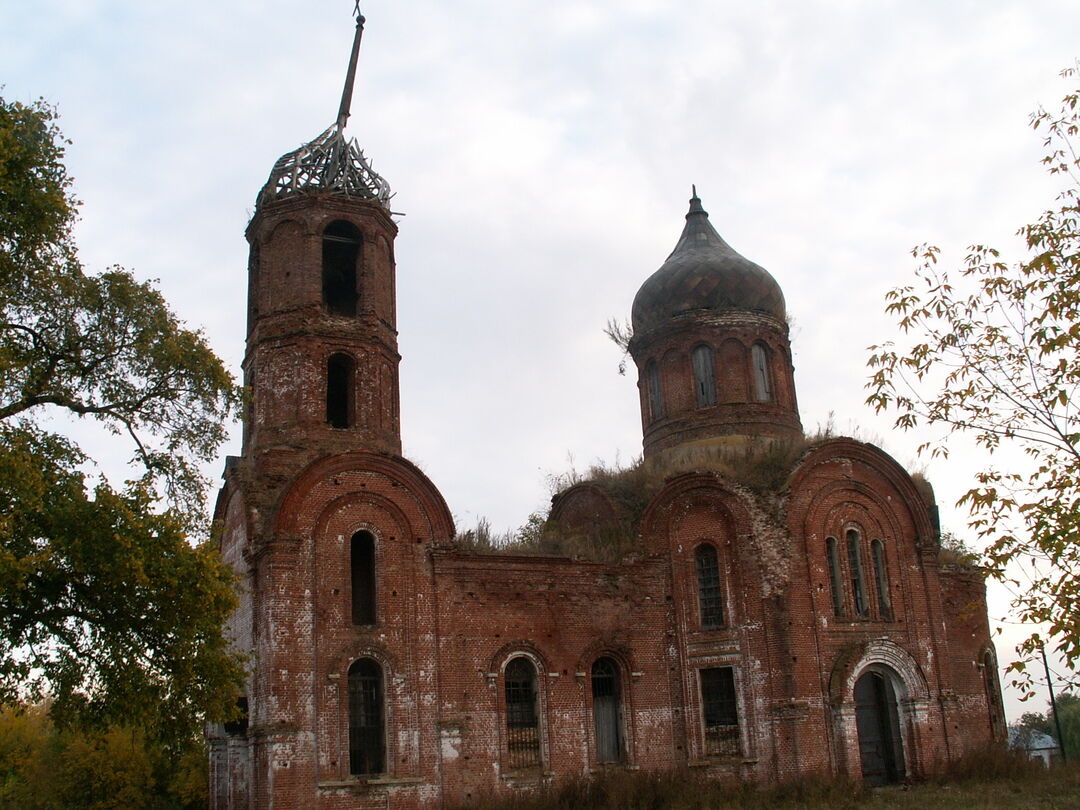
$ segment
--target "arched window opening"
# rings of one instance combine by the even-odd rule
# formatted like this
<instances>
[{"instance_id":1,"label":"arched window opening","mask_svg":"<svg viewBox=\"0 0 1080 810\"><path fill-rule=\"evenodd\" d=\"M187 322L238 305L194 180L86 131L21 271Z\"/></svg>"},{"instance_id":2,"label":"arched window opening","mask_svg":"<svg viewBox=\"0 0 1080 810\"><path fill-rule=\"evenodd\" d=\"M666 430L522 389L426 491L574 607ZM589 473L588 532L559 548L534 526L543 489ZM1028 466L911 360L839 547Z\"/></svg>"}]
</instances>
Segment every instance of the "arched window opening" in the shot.
<instances>
[{"instance_id":1,"label":"arched window opening","mask_svg":"<svg viewBox=\"0 0 1080 810\"><path fill-rule=\"evenodd\" d=\"M541 754L537 706L536 669L532 662L524 657L517 657L507 664L504 676L505 688L508 764L511 769L524 769L540 766Z\"/></svg>"},{"instance_id":2,"label":"arched window opening","mask_svg":"<svg viewBox=\"0 0 1080 810\"><path fill-rule=\"evenodd\" d=\"M593 704L594 727L596 740L596 763L617 763L623 761L623 749L621 725L621 713L619 667L613 659L605 657L596 660L592 666L591 677Z\"/></svg>"},{"instance_id":3,"label":"arched window opening","mask_svg":"<svg viewBox=\"0 0 1080 810\"><path fill-rule=\"evenodd\" d=\"M327 311L333 315L352 316L357 315L357 266L362 240L361 231L354 225L341 219L329 224L323 232L322 243L322 283L323 301Z\"/></svg>"},{"instance_id":4,"label":"arched window opening","mask_svg":"<svg viewBox=\"0 0 1080 810\"><path fill-rule=\"evenodd\" d=\"M699 345L693 351L691 356L694 375L696 402L698 407L712 406L716 404L716 388L714 372L713 350L708 345Z\"/></svg>"},{"instance_id":5,"label":"arched window opening","mask_svg":"<svg viewBox=\"0 0 1080 810\"><path fill-rule=\"evenodd\" d=\"M863 779L866 784L873 786L898 782L905 774L903 745L900 729L896 693L891 679L885 672L869 671L862 675L855 684L853 695L856 709L856 722Z\"/></svg>"},{"instance_id":6,"label":"arched window opening","mask_svg":"<svg viewBox=\"0 0 1080 810\"><path fill-rule=\"evenodd\" d=\"M647 397L650 421L655 421L663 416L663 405L661 385L659 370L656 361L650 361L646 368L646 375Z\"/></svg>"},{"instance_id":7,"label":"arched window opening","mask_svg":"<svg viewBox=\"0 0 1080 810\"><path fill-rule=\"evenodd\" d=\"M326 420L333 428L348 428L353 424L354 400L354 383L355 363L350 356L343 354L333 354L327 361Z\"/></svg>"},{"instance_id":8,"label":"arched window opening","mask_svg":"<svg viewBox=\"0 0 1080 810\"><path fill-rule=\"evenodd\" d=\"M842 586L843 579L841 573L839 555L836 538L829 536L826 540L827 562L829 571L830 585L834 616L843 618L844 612L844 602Z\"/></svg>"},{"instance_id":9,"label":"arched window opening","mask_svg":"<svg viewBox=\"0 0 1080 810\"><path fill-rule=\"evenodd\" d=\"M703 628L714 628L724 626L723 600L718 555L714 546L705 543L697 547L695 554L697 571L699 607L701 624Z\"/></svg>"},{"instance_id":10,"label":"arched window opening","mask_svg":"<svg viewBox=\"0 0 1080 810\"><path fill-rule=\"evenodd\" d=\"M705 753L710 756L736 757L740 755L740 738L733 668L729 667L700 669L699 673L705 740Z\"/></svg>"},{"instance_id":11,"label":"arched window opening","mask_svg":"<svg viewBox=\"0 0 1080 810\"><path fill-rule=\"evenodd\" d=\"M754 392L756 401L763 402L770 401L772 397L771 383L768 366L768 355L764 345L755 342L751 348L751 359L754 384Z\"/></svg>"},{"instance_id":12,"label":"arched window opening","mask_svg":"<svg viewBox=\"0 0 1080 810\"><path fill-rule=\"evenodd\" d=\"M385 737L383 695L383 675L381 666L375 661L365 658L354 662L348 672L349 746L350 774L357 775L381 773L385 771Z\"/></svg>"},{"instance_id":13,"label":"arched window opening","mask_svg":"<svg viewBox=\"0 0 1080 810\"><path fill-rule=\"evenodd\" d=\"M372 533L367 531L359 531L352 536L350 544L351 615L353 625L372 625L376 623L375 574L375 539Z\"/></svg>"},{"instance_id":14,"label":"arched window opening","mask_svg":"<svg viewBox=\"0 0 1080 810\"><path fill-rule=\"evenodd\" d=\"M868 607L861 553L861 542L859 532L850 529L847 534L848 557L855 611L856 615L862 617L868 615Z\"/></svg>"},{"instance_id":15,"label":"arched window opening","mask_svg":"<svg viewBox=\"0 0 1080 810\"><path fill-rule=\"evenodd\" d=\"M887 570L883 540L875 538L871 544L871 553L874 570L875 587L879 611L882 618L888 619L892 618L892 613Z\"/></svg>"}]
</instances>

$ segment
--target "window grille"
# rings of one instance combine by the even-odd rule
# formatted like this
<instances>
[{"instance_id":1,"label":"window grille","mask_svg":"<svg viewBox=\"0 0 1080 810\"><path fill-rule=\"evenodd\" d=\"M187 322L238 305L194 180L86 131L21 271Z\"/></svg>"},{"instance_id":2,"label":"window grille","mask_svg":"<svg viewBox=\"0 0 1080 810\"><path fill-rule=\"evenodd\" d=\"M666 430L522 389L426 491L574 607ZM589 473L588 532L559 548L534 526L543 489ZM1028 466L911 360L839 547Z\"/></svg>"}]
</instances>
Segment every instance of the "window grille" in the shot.
<instances>
[{"instance_id":1,"label":"window grille","mask_svg":"<svg viewBox=\"0 0 1080 810\"><path fill-rule=\"evenodd\" d=\"M699 673L704 725L706 755L713 756L735 757L740 755L741 749L736 696L733 669L729 667L700 669Z\"/></svg>"},{"instance_id":2,"label":"window grille","mask_svg":"<svg viewBox=\"0 0 1080 810\"><path fill-rule=\"evenodd\" d=\"M859 533L854 530L848 530L847 535L848 555L855 611L857 616L867 616L869 612L865 586L865 580L861 555L861 541Z\"/></svg>"},{"instance_id":3,"label":"window grille","mask_svg":"<svg viewBox=\"0 0 1080 810\"><path fill-rule=\"evenodd\" d=\"M349 742L350 774L357 775L382 773L385 769L385 739L382 670L378 663L370 659L360 659L351 666L348 673Z\"/></svg>"},{"instance_id":4,"label":"window grille","mask_svg":"<svg viewBox=\"0 0 1080 810\"><path fill-rule=\"evenodd\" d=\"M527 658L519 657L509 662L504 673L505 687L508 764L511 769L524 769L541 765L541 757L536 688L536 668Z\"/></svg>"},{"instance_id":5,"label":"window grille","mask_svg":"<svg viewBox=\"0 0 1080 810\"><path fill-rule=\"evenodd\" d=\"M724 622L723 599L717 550L711 545L706 543L699 546L695 554L697 569L699 607L702 627L709 628L722 627Z\"/></svg>"}]
</instances>

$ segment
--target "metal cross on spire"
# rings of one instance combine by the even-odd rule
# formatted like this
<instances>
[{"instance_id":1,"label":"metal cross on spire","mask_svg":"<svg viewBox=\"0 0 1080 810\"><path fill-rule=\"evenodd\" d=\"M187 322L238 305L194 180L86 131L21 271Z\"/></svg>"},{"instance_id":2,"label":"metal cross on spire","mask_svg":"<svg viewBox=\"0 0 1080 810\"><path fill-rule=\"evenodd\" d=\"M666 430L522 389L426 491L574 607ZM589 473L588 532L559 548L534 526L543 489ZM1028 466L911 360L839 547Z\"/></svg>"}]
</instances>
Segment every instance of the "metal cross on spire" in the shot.
<instances>
[{"instance_id":1,"label":"metal cross on spire","mask_svg":"<svg viewBox=\"0 0 1080 810\"><path fill-rule=\"evenodd\" d=\"M359 7L359 0L356 0L354 11L356 19L356 26L348 70L339 108L337 123L338 129L343 129L346 125L349 116L359 52L365 21Z\"/></svg>"}]
</instances>

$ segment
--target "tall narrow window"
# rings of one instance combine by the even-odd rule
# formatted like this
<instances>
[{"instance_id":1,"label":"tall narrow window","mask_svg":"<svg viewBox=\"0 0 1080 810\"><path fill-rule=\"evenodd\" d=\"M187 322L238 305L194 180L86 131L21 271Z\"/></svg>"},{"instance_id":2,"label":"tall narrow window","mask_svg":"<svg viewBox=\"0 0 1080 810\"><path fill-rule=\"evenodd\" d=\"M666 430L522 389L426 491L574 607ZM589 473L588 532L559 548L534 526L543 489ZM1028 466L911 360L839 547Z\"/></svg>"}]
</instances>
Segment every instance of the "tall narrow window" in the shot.
<instances>
[{"instance_id":1,"label":"tall narrow window","mask_svg":"<svg viewBox=\"0 0 1080 810\"><path fill-rule=\"evenodd\" d=\"M352 623L356 625L372 625L376 622L375 577L375 540L373 534L367 531L360 531L353 535L350 544L351 603Z\"/></svg>"},{"instance_id":2,"label":"tall narrow window","mask_svg":"<svg viewBox=\"0 0 1080 810\"><path fill-rule=\"evenodd\" d=\"M861 553L861 541L859 533L850 529L847 533L848 559L850 571L855 612L857 616L868 616L868 607Z\"/></svg>"},{"instance_id":3,"label":"tall narrow window","mask_svg":"<svg viewBox=\"0 0 1080 810\"><path fill-rule=\"evenodd\" d=\"M517 657L507 664L504 674L509 768L522 769L539 766L541 762L536 686L536 668L528 658Z\"/></svg>"},{"instance_id":4,"label":"tall narrow window","mask_svg":"<svg viewBox=\"0 0 1080 810\"><path fill-rule=\"evenodd\" d=\"M618 666L613 659L604 657L596 660L592 667L591 678L595 737L596 738L597 763L614 763L621 762L623 758L619 672Z\"/></svg>"},{"instance_id":5,"label":"tall narrow window","mask_svg":"<svg viewBox=\"0 0 1080 810\"><path fill-rule=\"evenodd\" d=\"M361 231L354 225L341 219L329 224L323 232L322 243L322 284L323 302L328 312L335 315L353 316L357 314L358 293L357 288L357 266L362 240Z\"/></svg>"},{"instance_id":6,"label":"tall narrow window","mask_svg":"<svg viewBox=\"0 0 1080 810\"><path fill-rule=\"evenodd\" d=\"M691 356L694 374L696 402L698 407L704 407L716 404L716 388L714 372L713 350L708 345L699 345L693 351Z\"/></svg>"},{"instance_id":7,"label":"tall narrow window","mask_svg":"<svg viewBox=\"0 0 1080 810\"><path fill-rule=\"evenodd\" d=\"M350 356L338 353L330 356L327 362L326 420L333 428L349 428L353 422L353 401L355 364Z\"/></svg>"},{"instance_id":8,"label":"tall narrow window","mask_svg":"<svg viewBox=\"0 0 1080 810\"><path fill-rule=\"evenodd\" d=\"M755 342L751 348L751 360L755 399L762 402L768 401L772 399L771 383L768 366L768 355L764 345Z\"/></svg>"},{"instance_id":9,"label":"tall narrow window","mask_svg":"<svg viewBox=\"0 0 1080 810\"><path fill-rule=\"evenodd\" d=\"M827 561L829 573L832 601L835 617L842 617L844 613L844 603L839 555L836 538L829 536L826 540Z\"/></svg>"},{"instance_id":10,"label":"tall narrow window","mask_svg":"<svg viewBox=\"0 0 1080 810\"><path fill-rule=\"evenodd\" d=\"M704 543L697 548L695 555L697 571L699 609L702 628L720 628L724 623L723 602L717 550L710 544Z\"/></svg>"},{"instance_id":11,"label":"tall narrow window","mask_svg":"<svg viewBox=\"0 0 1080 810\"><path fill-rule=\"evenodd\" d=\"M350 765L350 774L359 775L385 772L385 736L383 702L383 675L381 667L376 661L364 658L354 662L348 672L349 747Z\"/></svg>"},{"instance_id":12,"label":"tall narrow window","mask_svg":"<svg viewBox=\"0 0 1080 810\"><path fill-rule=\"evenodd\" d=\"M658 366L655 361L650 361L646 368L647 401L648 402L650 422L663 417L663 403L660 376Z\"/></svg>"},{"instance_id":13,"label":"tall narrow window","mask_svg":"<svg viewBox=\"0 0 1080 810\"><path fill-rule=\"evenodd\" d=\"M997 670L994 658L990 652L985 652L982 660L984 681L990 718L992 735L994 740L1001 740L1005 735L1005 729L1003 724L1004 716L1001 705Z\"/></svg>"},{"instance_id":14,"label":"tall narrow window","mask_svg":"<svg viewBox=\"0 0 1080 810\"><path fill-rule=\"evenodd\" d=\"M705 738L705 753L710 756L726 756L732 757L740 755L740 743L738 717L733 668L729 667L700 669L699 673Z\"/></svg>"},{"instance_id":15,"label":"tall narrow window","mask_svg":"<svg viewBox=\"0 0 1080 810\"><path fill-rule=\"evenodd\" d=\"M874 574L875 587L878 604L878 609L882 618L890 619L892 615L884 545L882 540L875 538L871 544L871 551Z\"/></svg>"}]
</instances>

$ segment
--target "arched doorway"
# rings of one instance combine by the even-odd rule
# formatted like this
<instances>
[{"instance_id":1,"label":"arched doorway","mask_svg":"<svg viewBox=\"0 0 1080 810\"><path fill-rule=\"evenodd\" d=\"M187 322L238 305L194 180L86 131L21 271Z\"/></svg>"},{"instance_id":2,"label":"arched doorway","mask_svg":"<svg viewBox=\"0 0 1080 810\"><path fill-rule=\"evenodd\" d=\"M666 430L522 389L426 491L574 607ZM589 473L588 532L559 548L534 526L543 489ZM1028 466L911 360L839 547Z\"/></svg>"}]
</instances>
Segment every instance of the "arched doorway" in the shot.
<instances>
[{"instance_id":1,"label":"arched doorway","mask_svg":"<svg viewBox=\"0 0 1080 810\"><path fill-rule=\"evenodd\" d=\"M874 668L864 673L856 682L854 688L855 712L863 781L871 786L898 782L905 774L903 744L900 727L896 693L890 673Z\"/></svg>"}]
</instances>

